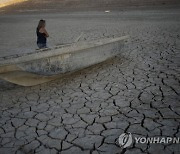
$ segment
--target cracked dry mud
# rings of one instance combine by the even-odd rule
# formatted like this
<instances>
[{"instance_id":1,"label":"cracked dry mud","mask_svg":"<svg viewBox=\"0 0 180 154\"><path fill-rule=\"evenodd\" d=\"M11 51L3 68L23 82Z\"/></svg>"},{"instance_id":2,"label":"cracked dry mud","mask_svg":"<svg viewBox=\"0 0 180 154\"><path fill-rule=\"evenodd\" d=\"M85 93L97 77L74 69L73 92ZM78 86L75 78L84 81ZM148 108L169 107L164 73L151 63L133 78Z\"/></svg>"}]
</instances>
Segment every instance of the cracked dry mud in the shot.
<instances>
[{"instance_id":1,"label":"cracked dry mud","mask_svg":"<svg viewBox=\"0 0 180 154\"><path fill-rule=\"evenodd\" d=\"M143 153L152 154L180 154L180 144L132 144L128 149L121 149L116 142L119 135L125 132L130 132L134 135L141 136L161 136L180 137L180 92L180 72L179 68L180 62L179 55L180 57L180 23L179 10L173 11L163 11L152 16L150 11L148 18L141 18L140 14L135 20L133 13L126 19L116 19L116 14L111 16L111 23L103 18L101 22L96 21L96 16L93 25L97 25L99 33L90 33L82 38L87 40L93 38L96 34L98 37L111 34L115 36L122 34L130 34L130 39L126 42L122 53L116 57L103 63L80 71L61 79L34 87L20 87L4 81L0 81L0 150L0 154L21 154L25 153L50 154L60 153L63 154L113 154L117 153L128 154L139 154Z\"/></svg>"}]
</instances>

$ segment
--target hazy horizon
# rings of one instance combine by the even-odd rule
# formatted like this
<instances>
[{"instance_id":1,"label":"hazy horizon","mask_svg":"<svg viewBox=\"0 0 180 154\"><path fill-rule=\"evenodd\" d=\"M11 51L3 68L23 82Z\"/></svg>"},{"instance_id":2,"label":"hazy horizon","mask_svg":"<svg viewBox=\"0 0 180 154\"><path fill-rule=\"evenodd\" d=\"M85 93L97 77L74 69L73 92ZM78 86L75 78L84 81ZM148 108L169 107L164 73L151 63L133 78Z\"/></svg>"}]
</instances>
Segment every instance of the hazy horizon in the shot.
<instances>
[{"instance_id":1,"label":"hazy horizon","mask_svg":"<svg viewBox=\"0 0 180 154\"><path fill-rule=\"evenodd\" d=\"M28 0L1 0L0 3L0 8L10 5L22 2L27 1Z\"/></svg>"}]
</instances>

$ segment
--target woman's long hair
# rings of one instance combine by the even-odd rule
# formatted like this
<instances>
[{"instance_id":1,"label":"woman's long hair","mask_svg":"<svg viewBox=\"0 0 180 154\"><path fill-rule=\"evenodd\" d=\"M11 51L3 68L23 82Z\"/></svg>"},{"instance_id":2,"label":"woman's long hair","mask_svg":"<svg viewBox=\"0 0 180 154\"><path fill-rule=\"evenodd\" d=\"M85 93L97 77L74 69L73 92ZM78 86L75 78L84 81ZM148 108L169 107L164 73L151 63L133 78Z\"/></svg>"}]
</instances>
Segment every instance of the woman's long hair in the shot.
<instances>
[{"instance_id":1,"label":"woman's long hair","mask_svg":"<svg viewBox=\"0 0 180 154\"><path fill-rule=\"evenodd\" d=\"M37 29L39 30L43 27L44 27L46 22L44 22L46 21L41 19L38 24Z\"/></svg>"}]
</instances>

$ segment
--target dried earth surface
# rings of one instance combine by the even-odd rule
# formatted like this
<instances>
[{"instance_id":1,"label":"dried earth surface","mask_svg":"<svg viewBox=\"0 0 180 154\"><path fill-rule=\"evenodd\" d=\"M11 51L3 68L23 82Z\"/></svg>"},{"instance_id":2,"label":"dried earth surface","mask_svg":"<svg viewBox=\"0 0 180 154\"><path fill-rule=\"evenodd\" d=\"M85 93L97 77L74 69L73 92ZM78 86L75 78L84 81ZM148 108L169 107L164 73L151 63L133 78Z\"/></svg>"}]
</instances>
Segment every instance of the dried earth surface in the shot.
<instances>
[{"instance_id":1,"label":"dried earth surface","mask_svg":"<svg viewBox=\"0 0 180 154\"><path fill-rule=\"evenodd\" d=\"M126 154L139 154L143 153L152 154L180 154L180 144L138 144L134 143L126 149L121 149L117 142L118 136L125 132L130 132L135 136L161 136L180 137L180 43L180 8L171 8L167 9L141 10L119 11L113 11L108 14L101 12L82 12L58 14L60 13L46 14L0 15L0 28L1 32L0 43L0 50L1 58L12 55L32 52L36 48L34 31L38 21L41 17L47 20L47 28L51 36L49 40L49 46L53 46L59 43L65 43L72 42L83 32L84 34L79 41L97 39L100 37L130 35L130 39L125 43L125 47L117 57L98 65L82 70L64 78L44 84L32 87L22 87L0 80L0 154L20 154L24 153L51 154L59 153L64 154L113 154L117 153Z\"/></svg>"}]
</instances>

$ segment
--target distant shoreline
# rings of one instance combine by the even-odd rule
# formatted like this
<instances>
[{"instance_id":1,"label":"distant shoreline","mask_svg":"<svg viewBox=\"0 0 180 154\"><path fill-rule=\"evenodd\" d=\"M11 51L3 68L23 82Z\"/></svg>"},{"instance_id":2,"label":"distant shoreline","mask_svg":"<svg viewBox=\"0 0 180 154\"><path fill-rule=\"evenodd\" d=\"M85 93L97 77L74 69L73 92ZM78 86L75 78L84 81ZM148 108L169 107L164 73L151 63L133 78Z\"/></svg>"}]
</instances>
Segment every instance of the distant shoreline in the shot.
<instances>
[{"instance_id":1,"label":"distant shoreline","mask_svg":"<svg viewBox=\"0 0 180 154\"><path fill-rule=\"evenodd\" d=\"M0 8L6 7L10 5L12 5L23 2L28 1L26 0L3 0L1 1L0 2Z\"/></svg>"},{"instance_id":2,"label":"distant shoreline","mask_svg":"<svg viewBox=\"0 0 180 154\"><path fill-rule=\"evenodd\" d=\"M170 0L172 1L166 0L138 0L134 1L128 0L123 0L119 1L115 0L85 0L87 1L81 0L75 0L77 1L71 0L47 0L43 2L43 0L8 0L6 1L21 2L23 3L16 3L18 4L13 3L11 3L16 5L10 5L2 8L0 12L0 14L10 14L33 13L37 13L42 12L40 13L59 12L69 12L90 11L99 11L112 10L116 11L128 9L136 9L141 8L139 9L148 8L155 8L160 7L165 8L170 6L179 7L180 5L180 1L178 0Z\"/></svg>"},{"instance_id":3,"label":"distant shoreline","mask_svg":"<svg viewBox=\"0 0 180 154\"><path fill-rule=\"evenodd\" d=\"M64 9L60 10L51 8L53 9L46 9L23 9L5 10L0 10L0 16L3 15L26 15L47 14L51 13L56 14L60 13L63 14L69 13L73 13L94 12L106 12L104 11L109 10L111 12L120 12L137 10L141 11L146 10L146 11L151 10L149 11L156 10L177 9L177 11L180 7L180 5L168 5L162 6L156 5L158 6L135 6L117 7L112 7L98 8L94 8L76 9L73 8L69 9Z\"/></svg>"}]
</instances>

